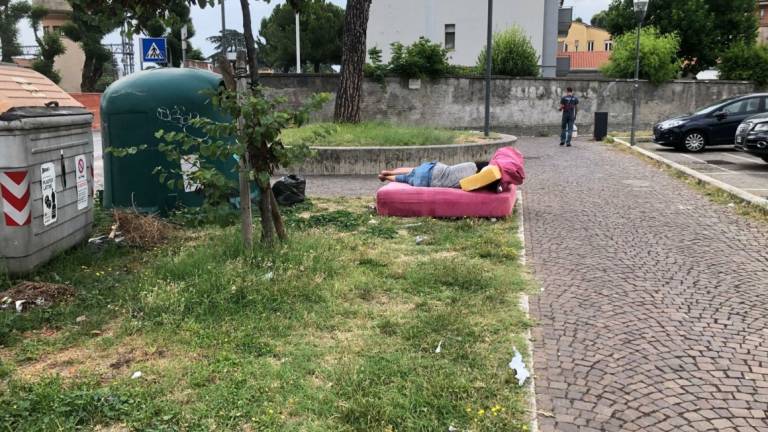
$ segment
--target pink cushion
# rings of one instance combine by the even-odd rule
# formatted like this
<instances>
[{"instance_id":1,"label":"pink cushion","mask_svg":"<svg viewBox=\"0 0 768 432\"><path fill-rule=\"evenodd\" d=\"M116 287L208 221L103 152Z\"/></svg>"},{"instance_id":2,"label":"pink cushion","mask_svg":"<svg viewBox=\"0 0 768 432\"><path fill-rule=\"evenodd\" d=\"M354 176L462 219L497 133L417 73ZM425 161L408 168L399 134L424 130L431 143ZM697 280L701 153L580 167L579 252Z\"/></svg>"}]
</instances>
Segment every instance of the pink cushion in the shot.
<instances>
[{"instance_id":1,"label":"pink cushion","mask_svg":"<svg viewBox=\"0 0 768 432\"><path fill-rule=\"evenodd\" d=\"M459 189L445 188L429 188L415 187L402 183L390 183L377 191L376 204L379 215L386 216L415 217L436 217L441 218L464 217L499 218L508 216L512 213L516 198L516 187L511 185L510 190L500 193L485 191L466 192Z\"/></svg>"}]
</instances>

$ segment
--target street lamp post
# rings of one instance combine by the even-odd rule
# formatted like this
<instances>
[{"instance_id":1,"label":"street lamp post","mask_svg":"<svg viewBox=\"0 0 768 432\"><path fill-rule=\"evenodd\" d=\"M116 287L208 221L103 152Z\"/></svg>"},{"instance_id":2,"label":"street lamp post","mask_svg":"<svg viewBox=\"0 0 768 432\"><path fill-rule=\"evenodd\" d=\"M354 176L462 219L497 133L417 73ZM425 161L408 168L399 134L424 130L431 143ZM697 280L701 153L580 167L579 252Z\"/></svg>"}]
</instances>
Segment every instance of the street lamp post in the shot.
<instances>
[{"instance_id":1,"label":"street lamp post","mask_svg":"<svg viewBox=\"0 0 768 432\"><path fill-rule=\"evenodd\" d=\"M225 4L225 0L220 0L221 8L221 46L222 54L226 57L228 49L226 42L226 23Z\"/></svg>"},{"instance_id":2,"label":"street lamp post","mask_svg":"<svg viewBox=\"0 0 768 432\"><path fill-rule=\"evenodd\" d=\"M631 144L632 146L636 145L637 111L638 111L639 85L640 53L640 41L642 24L648 7L649 0L634 0L634 10L637 16L638 20L636 44L636 60L634 82L634 91L632 116L631 137Z\"/></svg>"},{"instance_id":3,"label":"street lamp post","mask_svg":"<svg viewBox=\"0 0 768 432\"><path fill-rule=\"evenodd\" d=\"M485 101L485 116L484 133L485 137L489 137L490 133L490 109L491 87L492 65L492 54L493 32L492 19L493 21L493 0L488 0L487 46L486 47L486 78Z\"/></svg>"}]
</instances>

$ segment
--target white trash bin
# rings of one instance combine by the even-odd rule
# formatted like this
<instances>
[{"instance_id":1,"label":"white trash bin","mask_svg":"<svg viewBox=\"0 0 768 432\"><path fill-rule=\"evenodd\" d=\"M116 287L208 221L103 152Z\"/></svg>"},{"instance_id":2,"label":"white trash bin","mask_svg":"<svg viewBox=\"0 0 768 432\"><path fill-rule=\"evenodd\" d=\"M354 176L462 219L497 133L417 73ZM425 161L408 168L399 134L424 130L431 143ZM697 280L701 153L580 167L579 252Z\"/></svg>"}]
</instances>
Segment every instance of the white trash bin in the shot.
<instances>
[{"instance_id":1,"label":"white trash bin","mask_svg":"<svg viewBox=\"0 0 768 432\"><path fill-rule=\"evenodd\" d=\"M90 234L93 221L93 156L92 115L82 105L44 76L29 69L0 64L0 272L5 271L13 274L29 272L58 254L86 240Z\"/></svg>"}]
</instances>

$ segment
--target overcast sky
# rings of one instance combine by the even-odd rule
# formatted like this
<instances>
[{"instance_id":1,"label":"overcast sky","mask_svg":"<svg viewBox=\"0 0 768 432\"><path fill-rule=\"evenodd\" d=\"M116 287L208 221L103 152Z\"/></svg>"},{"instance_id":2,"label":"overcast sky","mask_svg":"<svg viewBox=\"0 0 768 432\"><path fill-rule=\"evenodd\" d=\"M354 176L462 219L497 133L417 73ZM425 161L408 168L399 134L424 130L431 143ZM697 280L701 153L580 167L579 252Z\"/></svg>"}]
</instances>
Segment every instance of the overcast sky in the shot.
<instances>
[{"instance_id":1,"label":"overcast sky","mask_svg":"<svg viewBox=\"0 0 768 432\"><path fill-rule=\"evenodd\" d=\"M213 9L209 8L203 9L193 7L192 18L196 31L196 35L192 40L193 46L200 48L206 56L213 53L213 46L205 40L209 36L219 33L221 28L221 10L218 6ZM581 17L588 23L593 15L608 6L611 0L565 0L564 7L574 7L574 18ZM285 3L285 0L272 0L269 5L263 1L251 1L251 9L254 28L257 32L262 18L268 16L276 5ZM225 0L227 28L242 29L242 15L238 0ZM29 23L22 21L20 27L22 45L35 45ZM120 41L119 35L114 34L109 36L105 42L116 43ZM328 0L332 3L344 7L347 0ZM485 3L484 0L465 0L469 2ZM526 0L530 1L543 1L541 0ZM372 0L376 1L387 1L385 0Z\"/></svg>"}]
</instances>

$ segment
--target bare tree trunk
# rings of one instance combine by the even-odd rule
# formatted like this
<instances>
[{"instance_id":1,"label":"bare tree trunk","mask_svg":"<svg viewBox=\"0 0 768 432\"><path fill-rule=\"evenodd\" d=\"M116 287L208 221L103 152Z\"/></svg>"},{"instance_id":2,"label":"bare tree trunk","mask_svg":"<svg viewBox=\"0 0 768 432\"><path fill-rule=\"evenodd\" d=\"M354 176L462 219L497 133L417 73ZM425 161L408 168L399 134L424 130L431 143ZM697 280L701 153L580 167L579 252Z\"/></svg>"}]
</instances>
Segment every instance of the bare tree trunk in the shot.
<instances>
[{"instance_id":1,"label":"bare tree trunk","mask_svg":"<svg viewBox=\"0 0 768 432\"><path fill-rule=\"evenodd\" d=\"M274 224L275 228L278 238L282 241L287 241L287 235L286 231L279 208L279 206L273 192L270 188L270 200L273 219Z\"/></svg>"},{"instance_id":2,"label":"bare tree trunk","mask_svg":"<svg viewBox=\"0 0 768 432\"><path fill-rule=\"evenodd\" d=\"M248 250L253 249L253 224L250 191L250 160L247 150L246 153L240 157L239 164L240 213L241 217L241 228L244 247ZM236 83L238 100L242 101L248 98L249 92L247 78L241 74L237 73L233 74L229 62L225 61L221 66L222 73L225 77L230 76L229 82L233 76L239 76ZM237 71L239 72L247 69L245 53L241 51L237 53ZM245 121L242 115L238 120L238 130L242 133Z\"/></svg>"},{"instance_id":3,"label":"bare tree trunk","mask_svg":"<svg viewBox=\"0 0 768 432\"><path fill-rule=\"evenodd\" d=\"M271 190L268 184L267 185L259 184L261 194L259 204L259 208L261 217L262 237L262 242L264 245L271 246L274 244L274 222L272 216L272 208L270 196L271 194Z\"/></svg>"},{"instance_id":4,"label":"bare tree trunk","mask_svg":"<svg viewBox=\"0 0 768 432\"><path fill-rule=\"evenodd\" d=\"M345 16L341 76L337 93L334 116L336 122L360 123L360 101L362 92L363 76L363 69L365 62L367 29L371 0L348 0Z\"/></svg>"},{"instance_id":5,"label":"bare tree trunk","mask_svg":"<svg viewBox=\"0 0 768 432\"><path fill-rule=\"evenodd\" d=\"M259 80L257 54L253 32L250 10L249 0L240 0L243 17L244 36L246 44L246 49L248 57L248 63L250 72L251 84L252 88L255 88L258 84Z\"/></svg>"}]
</instances>

